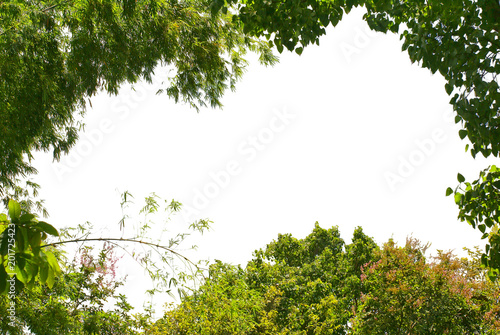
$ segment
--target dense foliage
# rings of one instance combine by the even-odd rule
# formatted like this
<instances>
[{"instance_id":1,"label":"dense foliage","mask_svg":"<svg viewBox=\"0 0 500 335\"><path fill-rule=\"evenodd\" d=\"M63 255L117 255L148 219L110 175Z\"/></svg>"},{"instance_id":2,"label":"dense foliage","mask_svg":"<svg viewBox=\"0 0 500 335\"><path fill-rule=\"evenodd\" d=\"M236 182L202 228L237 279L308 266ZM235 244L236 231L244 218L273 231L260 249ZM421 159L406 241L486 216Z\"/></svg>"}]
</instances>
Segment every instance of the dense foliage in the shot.
<instances>
[{"instance_id":1,"label":"dense foliage","mask_svg":"<svg viewBox=\"0 0 500 335\"><path fill-rule=\"evenodd\" d=\"M477 252L471 252L472 259L458 258L449 253L440 252L435 258L425 256L426 247L413 239L408 239L405 247L398 247L392 240L380 247L358 227L349 245L344 243L337 228L323 229L317 225L312 233L304 239L297 239L289 235L281 235L263 250L258 250L244 269L219 262L211 266L210 276L202 287L177 307L166 312L163 318L156 322L151 331L155 334L399 334L497 334L500 330L500 287L486 277Z\"/></svg>"},{"instance_id":2,"label":"dense foliage","mask_svg":"<svg viewBox=\"0 0 500 335\"><path fill-rule=\"evenodd\" d=\"M351 243L345 244L336 226L325 230L317 224L312 233L303 239L298 239L288 234L281 235L263 249L255 251L253 259L243 268L218 261L211 265L208 276L199 288L183 298L179 306L170 306L161 319L154 322L151 314L133 314L133 308L118 290L125 278L117 278L116 271L119 257L113 244L106 243L97 255L88 247L82 248L72 262L68 262L58 253L62 270L51 287L44 285L37 279L27 289L15 288L14 294L0 296L0 331L21 334L27 329L34 334L254 334L495 334L500 331L500 285L490 280L481 264L479 251L469 251L470 258L458 258L450 253L439 252L436 258L425 255L428 245L423 245L414 239L408 239L404 247L399 247L391 240L380 247L358 227L354 232ZM15 306L15 313L10 313L11 306Z\"/></svg>"}]
</instances>

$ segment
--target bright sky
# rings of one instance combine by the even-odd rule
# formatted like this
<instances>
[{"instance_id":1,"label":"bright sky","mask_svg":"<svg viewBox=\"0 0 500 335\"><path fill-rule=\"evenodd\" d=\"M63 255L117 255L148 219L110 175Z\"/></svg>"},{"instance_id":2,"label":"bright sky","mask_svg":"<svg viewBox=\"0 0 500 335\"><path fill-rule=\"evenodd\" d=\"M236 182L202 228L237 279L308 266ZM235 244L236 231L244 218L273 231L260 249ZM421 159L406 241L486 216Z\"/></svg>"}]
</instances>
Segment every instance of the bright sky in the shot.
<instances>
[{"instance_id":1,"label":"bright sky","mask_svg":"<svg viewBox=\"0 0 500 335\"><path fill-rule=\"evenodd\" d=\"M118 97L99 96L94 99L85 119L86 130L71 154L56 164L51 162L50 155L38 155L36 163L42 188L41 194L51 215L47 221L58 228L89 221L98 226L115 226L120 218L119 193L128 189L138 200L151 192L183 203L189 211L183 218L189 221L207 217L213 221L213 230L196 241L199 247L195 257L245 265L254 250L263 247L283 232L302 238L311 232L317 220L324 229L338 224L344 240L349 241L355 227L360 226L380 244L392 237L401 243L410 235L432 244L432 249L460 249L480 244L480 233L456 219L458 211L451 197L445 197L445 188L457 186L456 176L459 171L468 179L477 178L479 171L489 164L485 159L473 159L464 149L466 143L459 139L442 77L411 63L397 36L372 33L361 19L362 11L356 10L320 40L320 46L308 46L301 56L284 52L278 65L268 69L253 62L234 93L227 92L222 110L203 109L198 113L186 106L176 105L164 95L154 95L159 86L143 84L136 85L136 92L124 88ZM144 279L136 270L128 279L135 285ZM141 298L143 290L135 286L131 289ZM131 260L124 260L121 265L128 267Z\"/></svg>"}]
</instances>

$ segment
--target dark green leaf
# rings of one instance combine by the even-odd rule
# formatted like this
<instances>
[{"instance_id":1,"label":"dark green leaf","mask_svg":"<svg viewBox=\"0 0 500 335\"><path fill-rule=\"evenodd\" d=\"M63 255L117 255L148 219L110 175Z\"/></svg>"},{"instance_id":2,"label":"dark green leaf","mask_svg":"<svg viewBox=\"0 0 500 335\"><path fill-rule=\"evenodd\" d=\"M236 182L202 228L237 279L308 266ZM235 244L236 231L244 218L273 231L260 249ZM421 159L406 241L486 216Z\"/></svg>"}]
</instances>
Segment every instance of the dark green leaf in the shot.
<instances>
[{"instance_id":1,"label":"dark green leaf","mask_svg":"<svg viewBox=\"0 0 500 335\"><path fill-rule=\"evenodd\" d=\"M0 236L1 236L0 243L0 256L4 256L7 255L9 248L9 239L10 239L8 234L9 230L7 229L3 231L3 232Z\"/></svg>"},{"instance_id":2,"label":"dark green leaf","mask_svg":"<svg viewBox=\"0 0 500 335\"><path fill-rule=\"evenodd\" d=\"M453 191L449 186L446 191L446 196L448 196L452 194L453 192Z\"/></svg>"},{"instance_id":3,"label":"dark green leaf","mask_svg":"<svg viewBox=\"0 0 500 335\"><path fill-rule=\"evenodd\" d=\"M446 93L449 95L452 93L453 89L453 85L451 85L448 83L446 83L445 86Z\"/></svg>"},{"instance_id":4,"label":"dark green leaf","mask_svg":"<svg viewBox=\"0 0 500 335\"><path fill-rule=\"evenodd\" d=\"M26 243L28 242L26 236L26 228L19 226L16 227L16 232L15 236L16 246L19 252L24 252L27 246Z\"/></svg>"},{"instance_id":5,"label":"dark green leaf","mask_svg":"<svg viewBox=\"0 0 500 335\"><path fill-rule=\"evenodd\" d=\"M3 265L4 264L0 264L0 295L2 295L6 290L8 286L8 281L7 283L8 276Z\"/></svg>"},{"instance_id":6,"label":"dark green leaf","mask_svg":"<svg viewBox=\"0 0 500 335\"><path fill-rule=\"evenodd\" d=\"M465 180L464 176L462 174L458 173L457 176L457 180L461 183L463 183Z\"/></svg>"},{"instance_id":7,"label":"dark green leaf","mask_svg":"<svg viewBox=\"0 0 500 335\"><path fill-rule=\"evenodd\" d=\"M20 216L19 221L21 223L28 223L32 221L36 216L32 214L26 213Z\"/></svg>"},{"instance_id":8,"label":"dark green leaf","mask_svg":"<svg viewBox=\"0 0 500 335\"><path fill-rule=\"evenodd\" d=\"M41 221L39 222L32 227L39 230L40 230L48 234L55 236L59 236L57 229L56 229L51 225L45 222Z\"/></svg>"}]
</instances>

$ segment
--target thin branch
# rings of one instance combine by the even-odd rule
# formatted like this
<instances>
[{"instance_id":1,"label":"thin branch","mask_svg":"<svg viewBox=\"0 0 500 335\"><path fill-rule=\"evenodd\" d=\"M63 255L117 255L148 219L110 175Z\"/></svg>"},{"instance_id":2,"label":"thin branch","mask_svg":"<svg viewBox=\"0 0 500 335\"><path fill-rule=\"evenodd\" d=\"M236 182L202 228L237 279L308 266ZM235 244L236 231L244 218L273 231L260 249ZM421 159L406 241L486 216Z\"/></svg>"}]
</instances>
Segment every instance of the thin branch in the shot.
<instances>
[{"instance_id":1,"label":"thin branch","mask_svg":"<svg viewBox=\"0 0 500 335\"><path fill-rule=\"evenodd\" d=\"M97 241L108 242L112 241L127 242L132 242L141 244L146 245L150 247L162 249L167 251L186 261L194 266L199 269L198 265L183 255L165 246L145 241L132 239L116 238L109 238L106 237L102 238L96 238L76 239L51 243L40 246L43 247L55 246L61 244L82 242Z\"/></svg>"}]
</instances>

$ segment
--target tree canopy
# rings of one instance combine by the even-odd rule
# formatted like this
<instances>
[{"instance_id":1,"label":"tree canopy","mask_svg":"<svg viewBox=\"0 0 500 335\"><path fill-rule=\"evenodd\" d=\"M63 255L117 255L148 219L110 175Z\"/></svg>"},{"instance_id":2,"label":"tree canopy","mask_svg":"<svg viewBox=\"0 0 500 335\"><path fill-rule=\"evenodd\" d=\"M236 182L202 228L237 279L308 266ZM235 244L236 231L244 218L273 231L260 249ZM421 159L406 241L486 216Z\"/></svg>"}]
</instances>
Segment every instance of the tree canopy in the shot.
<instances>
[{"instance_id":1,"label":"tree canopy","mask_svg":"<svg viewBox=\"0 0 500 335\"><path fill-rule=\"evenodd\" d=\"M447 252L441 252L435 257L425 256L427 246L410 237L402 248L391 240L380 247L359 228L355 230L351 244L346 244L340 237L338 228L323 229L316 224L312 233L302 240L288 235L281 235L264 249L254 252L254 258L243 268L218 262L211 266L210 275L200 289L184 299L180 305L168 311L153 327L153 334L401 334L496 334L500 329L500 307L498 299L500 288L486 277L477 252L471 251L471 258L459 258Z\"/></svg>"}]
</instances>

